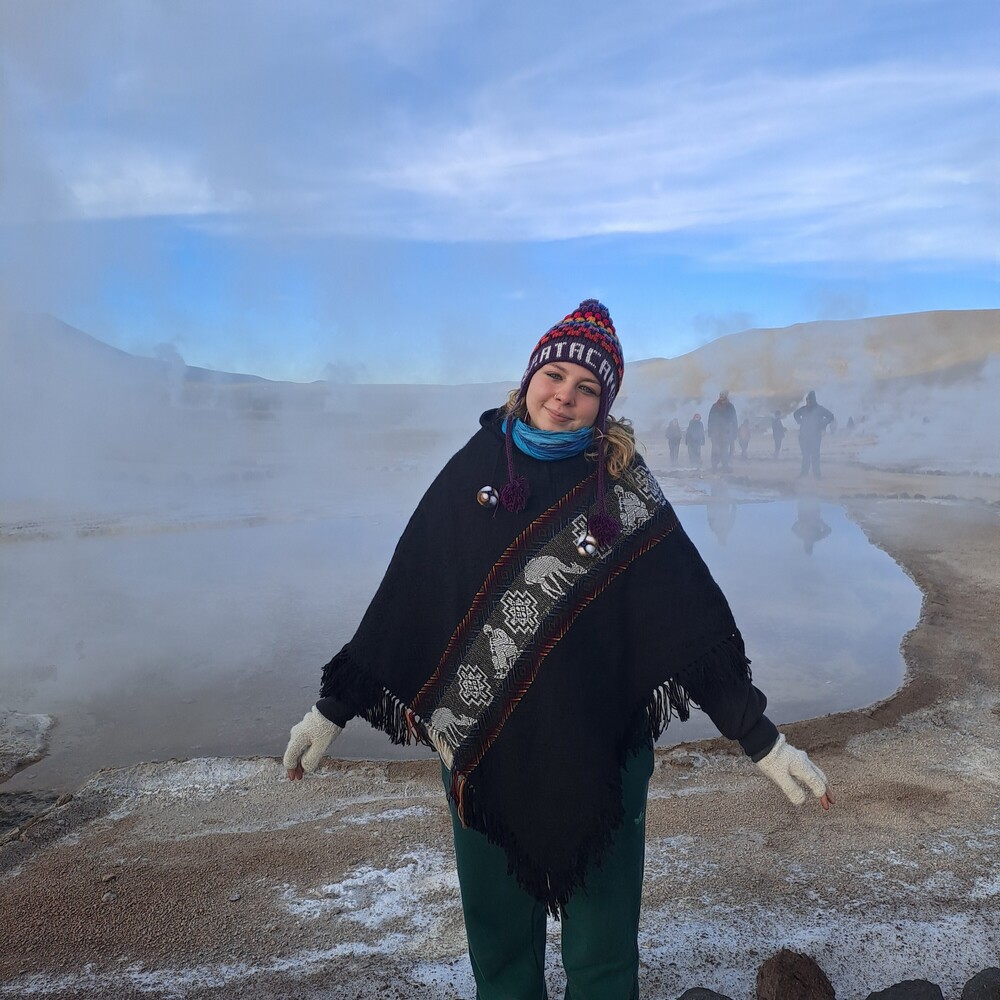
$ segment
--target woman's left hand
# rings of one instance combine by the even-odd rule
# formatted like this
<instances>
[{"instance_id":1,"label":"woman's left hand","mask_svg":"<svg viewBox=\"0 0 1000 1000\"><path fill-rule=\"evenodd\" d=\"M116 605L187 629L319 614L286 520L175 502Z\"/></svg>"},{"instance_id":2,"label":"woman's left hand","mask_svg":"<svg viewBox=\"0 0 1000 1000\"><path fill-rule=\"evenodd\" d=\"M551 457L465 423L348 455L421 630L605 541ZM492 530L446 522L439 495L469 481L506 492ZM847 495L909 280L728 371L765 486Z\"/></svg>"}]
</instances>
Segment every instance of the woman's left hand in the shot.
<instances>
[{"instance_id":1,"label":"woman's left hand","mask_svg":"<svg viewBox=\"0 0 1000 1000\"><path fill-rule=\"evenodd\" d=\"M829 810L834 801L827 779L822 770L811 761L806 753L787 744L785 737L782 733L769 753L756 764L772 780L777 784L793 804L797 806L806 801L806 793L802 785L820 799L820 804L825 811Z\"/></svg>"}]
</instances>

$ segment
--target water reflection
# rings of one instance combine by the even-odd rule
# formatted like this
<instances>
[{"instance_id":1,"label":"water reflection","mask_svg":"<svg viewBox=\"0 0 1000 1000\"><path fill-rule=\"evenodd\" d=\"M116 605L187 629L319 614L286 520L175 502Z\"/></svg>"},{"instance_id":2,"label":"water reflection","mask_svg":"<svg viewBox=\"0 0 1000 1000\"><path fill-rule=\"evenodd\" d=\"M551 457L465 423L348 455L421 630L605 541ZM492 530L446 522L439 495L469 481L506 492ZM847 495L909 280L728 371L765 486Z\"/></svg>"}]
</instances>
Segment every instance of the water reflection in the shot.
<instances>
[{"instance_id":1,"label":"water reflection","mask_svg":"<svg viewBox=\"0 0 1000 1000\"><path fill-rule=\"evenodd\" d=\"M820 503L816 497L803 496L798 499L797 519L792 526L791 530L801 539L806 553L811 555L815 544L828 536L832 530L828 524L822 519Z\"/></svg>"},{"instance_id":2,"label":"water reflection","mask_svg":"<svg viewBox=\"0 0 1000 1000\"><path fill-rule=\"evenodd\" d=\"M728 537L734 526L737 514L738 505L731 498L727 483L723 480L713 480L710 485L710 497L706 505L707 520L710 527L720 544L725 545Z\"/></svg>"},{"instance_id":3,"label":"water reflection","mask_svg":"<svg viewBox=\"0 0 1000 1000\"><path fill-rule=\"evenodd\" d=\"M0 704L60 717L50 758L12 778L6 789L47 788L70 790L100 766L131 764L141 760L224 754L279 754L290 726L317 694L321 664L351 635L380 579L401 526L387 517L362 516L309 522L55 539L6 546L0 586ZM769 698L768 712L779 723L867 705L892 693L903 679L900 637L917 622L921 597L913 582L834 505L742 502L720 480L702 504L677 505L678 515L723 589L744 634L756 679ZM430 751L394 747L362 721L354 721L336 745L340 757L428 756ZM789 524L818 522L837 535L837 544L808 550ZM711 724L697 711L687 725L671 725L667 742L715 735Z\"/></svg>"},{"instance_id":4,"label":"water reflection","mask_svg":"<svg viewBox=\"0 0 1000 1000\"><path fill-rule=\"evenodd\" d=\"M739 496L720 482L702 504L678 504L677 514L726 595L745 638L755 678L768 697L768 713L778 724L868 705L891 695L901 685L905 670L900 648L901 637L918 621L921 598L918 588L886 553L872 545L841 507L806 496L797 501L740 502ZM698 712L688 723L671 727L662 743L715 736L713 726ZM817 543L835 533L837 544L826 546Z\"/></svg>"}]
</instances>

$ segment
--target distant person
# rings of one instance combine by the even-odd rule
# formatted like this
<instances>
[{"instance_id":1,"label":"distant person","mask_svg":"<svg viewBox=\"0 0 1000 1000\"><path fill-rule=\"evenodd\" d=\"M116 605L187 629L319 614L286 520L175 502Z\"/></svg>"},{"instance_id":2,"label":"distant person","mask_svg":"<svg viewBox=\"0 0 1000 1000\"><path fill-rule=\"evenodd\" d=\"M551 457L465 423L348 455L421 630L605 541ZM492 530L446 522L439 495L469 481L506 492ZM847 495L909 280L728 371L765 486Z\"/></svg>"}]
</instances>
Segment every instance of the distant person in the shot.
<instances>
[{"instance_id":1,"label":"distant person","mask_svg":"<svg viewBox=\"0 0 1000 1000\"><path fill-rule=\"evenodd\" d=\"M676 464L678 459L679 449L683 434L679 426L679 421L675 418L669 422L666 431L666 435L668 444L671 463Z\"/></svg>"},{"instance_id":2,"label":"distant person","mask_svg":"<svg viewBox=\"0 0 1000 1000\"><path fill-rule=\"evenodd\" d=\"M792 531L802 540L804 548L807 554L812 554L814 545L829 535L832 529L822 520L820 502L814 497L801 497L798 502L798 518L792 527Z\"/></svg>"},{"instance_id":3,"label":"distant person","mask_svg":"<svg viewBox=\"0 0 1000 1000\"><path fill-rule=\"evenodd\" d=\"M855 424L853 416L849 416L846 425L848 432L853 431Z\"/></svg>"},{"instance_id":4,"label":"distant person","mask_svg":"<svg viewBox=\"0 0 1000 1000\"><path fill-rule=\"evenodd\" d=\"M630 424L609 415L625 370L621 346L606 306L588 299L544 334L532 350L522 380L501 407L484 412L474 433L429 486L402 534L381 584L352 638L323 668L320 699L292 729L282 763L292 781L313 770L349 720L359 715L399 744L416 739L437 751L449 808L468 947L479 1000L544 997L546 913L562 916L562 954L568 993L575 997L633 1000L638 997L639 925L648 783L654 767L653 744L673 715L686 720L693 702L799 805L812 793L825 811L832 803L825 776L802 751L792 748L764 713L765 696L752 682L744 642L725 598L637 450ZM335 847L336 836L314 845L316 865Z\"/></svg>"},{"instance_id":5,"label":"distant person","mask_svg":"<svg viewBox=\"0 0 1000 1000\"><path fill-rule=\"evenodd\" d=\"M814 478L822 478L820 468L820 447L823 433L826 428L834 420L834 416L829 410L817 404L815 391L811 390L807 393L805 404L794 411L793 416L799 427L799 442L802 455L802 463L800 477L805 477L811 468Z\"/></svg>"},{"instance_id":6,"label":"distant person","mask_svg":"<svg viewBox=\"0 0 1000 1000\"><path fill-rule=\"evenodd\" d=\"M786 433L786 429L782 421L782 417L780 411L776 410L772 419L771 424L774 447L774 458L777 459L779 455L784 437Z\"/></svg>"},{"instance_id":7,"label":"distant person","mask_svg":"<svg viewBox=\"0 0 1000 1000\"><path fill-rule=\"evenodd\" d=\"M695 413L686 428L684 438L690 462L697 468L701 469L701 450L705 443L705 429L701 419L700 413Z\"/></svg>"},{"instance_id":8,"label":"distant person","mask_svg":"<svg viewBox=\"0 0 1000 1000\"><path fill-rule=\"evenodd\" d=\"M741 459L747 461L747 452L751 437L751 427L748 419L744 419L740 425L738 431L738 439L741 451Z\"/></svg>"},{"instance_id":9,"label":"distant person","mask_svg":"<svg viewBox=\"0 0 1000 1000\"><path fill-rule=\"evenodd\" d=\"M708 436L711 442L711 465L714 472L721 466L723 472L731 471L731 460L734 450L739 426L735 406L730 402L728 389L723 389L717 400L710 409L707 428Z\"/></svg>"}]
</instances>

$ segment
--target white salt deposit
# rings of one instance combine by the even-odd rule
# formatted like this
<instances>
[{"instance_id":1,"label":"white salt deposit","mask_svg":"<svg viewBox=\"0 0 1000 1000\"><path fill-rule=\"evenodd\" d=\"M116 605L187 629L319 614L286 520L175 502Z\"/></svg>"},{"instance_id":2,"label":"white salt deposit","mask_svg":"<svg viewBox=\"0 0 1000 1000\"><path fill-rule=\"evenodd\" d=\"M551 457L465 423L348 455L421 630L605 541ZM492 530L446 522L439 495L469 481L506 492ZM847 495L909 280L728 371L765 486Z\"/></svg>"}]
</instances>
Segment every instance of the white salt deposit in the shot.
<instances>
[{"instance_id":1,"label":"white salt deposit","mask_svg":"<svg viewBox=\"0 0 1000 1000\"><path fill-rule=\"evenodd\" d=\"M318 919L332 913L370 929L382 927L387 924L403 925L418 933L404 945L407 950L420 951L424 944L420 931L433 935L437 922L432 914L440 910L440 901L436 906L428 898L444 892L454 900L458 892L458 883L452 855L423 845L419 849L399 854L394 867L378 869L363 865L356 868L342 882L319 886L310 898L297 897L289 886L282 893L284 904L296 919Z\"/></svg>"},{"instance_id":2,"label":"white salt deposit","mask_svg":"<svg viewBox=\"0 0 1000 1000\"><path fill-rule=\"evenodd\" d=\"M423 807L414 806L406 809L392 809L379 812L366 812L344 817L342 823L350 825L362 825L395 820L408 817L414 818L429 815L429 810Z\"/></svg>"}]
</instances>

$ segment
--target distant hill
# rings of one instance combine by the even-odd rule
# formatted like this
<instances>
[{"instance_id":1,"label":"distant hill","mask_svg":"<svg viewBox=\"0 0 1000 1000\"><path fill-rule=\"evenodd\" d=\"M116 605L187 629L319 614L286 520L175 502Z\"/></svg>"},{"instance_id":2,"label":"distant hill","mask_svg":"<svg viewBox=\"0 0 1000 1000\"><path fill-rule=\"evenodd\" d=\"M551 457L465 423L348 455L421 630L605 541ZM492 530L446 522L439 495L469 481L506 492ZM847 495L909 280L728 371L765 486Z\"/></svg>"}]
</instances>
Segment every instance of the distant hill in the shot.
<instances>
[{"instance_id":1,"label":"distant hill","mask_svg":"<svg viewBox=\"0 0 1000 1000\"><path fill-rule=\"evenodd\" d=\"M179 412L192 411L236 412L250 419L267 420L279 414L319 414L350 421L358 434L357 415L366 414L374 427L404 426L416 421L436 425L454 420L458 412L476 418L481 411L502 401L513 383L450 385L413 384L393 385L316 381L308 383L272 380L255 375L218 371L183 364L182 358L167 359L136 356L110 345L50 315L0 315L0 421L6 419L8 427L33 423L30 414L41 408L53 412L80 414L87 425L96 414L109 420L141 423L151 408Z\"/></svg>"},{"instance_id":2,"label":"distant hill","mask_svg":"<svg viewBox=\"0 0 1000 1000\"><path fill-rule=\"evenodd\" d=\"M0 346L3 358L31 368L50 369L54 368L130 372L140 376L173 375L180 369L184 380L193 382L236 383L268 383L267 379L251 374L221 372L186 365L177 361L137 356L112 346L50 315L30 316L22 314L4 318L0 328Z\"/></svg>"},{"instance_id":3,"label":"distant hill","mask_svg":"<svg viewBox=\"0 0 1000 1000\"><path fill-rule=\"evenodd\" d=\"M995 442L997 396L1000 391L1000 310L930 311L849 321L827 321L799 324L780 329L755 329L724 337L675 359L652 359L629 364L618 412L630 416L643 439L658 440L671 417L687 422L698 409L704 417L721 388L729 389L740 419L749 419L755 437L770 440L770 417L776 410L787 418L812 388L844 427L850 421L864 429L858 445L862 460L883 466L955 471L996 472L999 452Z\"/></svg>"},{"instance_id":4,"label":"distant hill","mask_svg":"<svg viewBox=\"0 0 1000 1000\"><path fill-rule=\"evenodd\" d=\"M141 504L167 503L175 493L188 503L193 489L208 494L222 482L282 484L304 499L339 487L344 468L398 476L393 489L416 491L469 436L482 410L500 404L514 383L450 385L394 385L278 382L256 376L192 368L179 359L141 358L116 349L52 317L5 317L0 326L0 502L41 505L94 503L99 508L126 504L141 493ZM1000 392L1000 310L921 313L841 322L820 322L729 335L678 358L630 362L614 413L631 418L642 442L658 441L671 417L688 421L697 409L704 415L721 387L729 388L741 419L750 419L757 440L769 435L771 413L790 414L811 387L842 423L864 426L864 460L934 469L999 471L995 439L996 401Z\"/></svg>"},{"instance_id":5,"label":"distant hill","mask_svg":"<svg viewBox=\"0 0 1000 1000\"><path fill-rule=\"evenodd\" d=\"M628 363L623 392L615 409L645 423L658 424L659 415L675 407L712 402L721 388L728 388L735 398L758 403L760 408L791 406L811 388L822 394L853 387L855 394L917 382L944 384L974 379L990 357L1000 355L1000 311L996 310L937 311L840 321L818 321L781 328L753 329L725 336L684 355L672 359L656 358ZM186 365L181 361L138 357L111 346L49 315L0 323L0 367L24 389L25 384L44 394L46 384L62 385L83 379L102 385L110 378L121 392L149 392L169 398L171 406L229 408L263 414L276 410L363 410L366 398L379 405L387 392L395 395L400 413L429 415L444 396L468 398L472 407L482 400L498 403L512 383L485 386L381 385L279 382L248 374L213 371Z\"/></svg>"},{"instance_id":6,"label":"distant hill","mask_svg":"<svg viewBox=\"0 0 1000 1000\"><path fill-rule=\"evenodd\" d=\"M174 405L198 405L237 401L237 405L257 409L262 402L280 402L284 406L308 408L333 393L353 398L370 394L377 400L389 393L400 394L409 403L439 391L479 390L473 386L435 385L419 383L396 385L315 381L307 383L274 380L251 374L228 372L186 365L184 361L137 356L112 346L50 315L0 315L0 369L22 384L34 383L41 392L45 382L92 377L97 383L108 377L127 379L139 385L169 387ZM482 390L506 393L510 383L481 383Z\"/></svg>"},{"instance_id":7,"label":"distant hill","mask_svg":"<svg viewBox=\"0 0 1000 1000\"><path fill-rule=\"evenodd\" d=\"M1000 353L1000 309L926 312L842 321L819 321L775 329L753 329L723 337L687 354L671 359L652 359L629 364L626 385L630 393L655 393L677 400L713 400L722 387L744 397L800 399L810 387L820 392L826 387L849 382L864 388L877 381L919 378L960 378L978 372L990 356Z\"/></svg>"}]
</instances>

